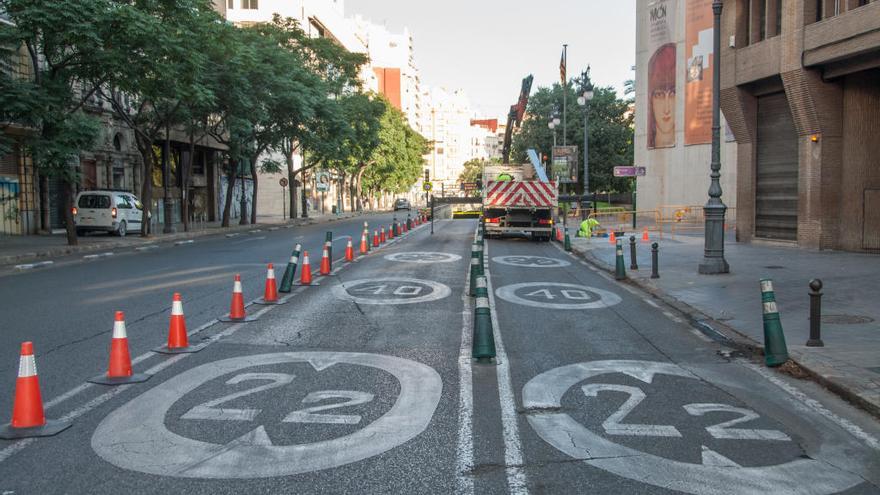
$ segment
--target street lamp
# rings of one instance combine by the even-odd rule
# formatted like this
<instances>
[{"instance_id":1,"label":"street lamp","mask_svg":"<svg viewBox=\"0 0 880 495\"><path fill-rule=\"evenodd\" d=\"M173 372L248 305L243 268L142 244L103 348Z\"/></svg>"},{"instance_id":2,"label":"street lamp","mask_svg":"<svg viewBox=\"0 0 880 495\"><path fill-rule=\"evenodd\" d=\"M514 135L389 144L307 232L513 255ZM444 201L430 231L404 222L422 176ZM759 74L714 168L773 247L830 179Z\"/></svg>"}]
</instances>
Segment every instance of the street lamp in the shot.
<instances>
[{"instance_id":1,"label":"street lamp","mask_svg":"<svg viewBox=\"0 0 880 495\"><path fill-rule=\"evenodd\" d=\"M590 206L589 193L589 158L588 154L589 146L589 135L588 131L589 119L589 106L594 94L592 85L589 81L588 73L585 73L585 90L582 95L577 100L578 105L584 108L584 141L583 154L584 158L583 187L583 194L581 200L581 219L586 220Z\"/></svg>"},{"instance_id":2,"label":"street lamp","mask_svg":"<svg viewBox=\"0 0 880 495\"><path fill-rule=\"evenodd\" d=\"M722 0L714 0L712 5L714 15L713 54L712 134L710 186L708 192L709 198L704 208L705 225L704 238L704 257L698 268L699 274L720 274L729 273L729 266L724 257L724 230L725 216L727 208L721 200L722 192L720 181L720 76L721 15L723 4Z\"/></svg>"},{"instance_id":3,"label":"street lamp","mask_svg":"<svg viewBox=\"0 0 880 495\"><path fill-rule=\"evenodd\" d=\"M557 124L552 120L548 123L548 128L552 130L553 132L553 147L556 147L556 133L555 129Z\"/></svg>"}]
</instances>

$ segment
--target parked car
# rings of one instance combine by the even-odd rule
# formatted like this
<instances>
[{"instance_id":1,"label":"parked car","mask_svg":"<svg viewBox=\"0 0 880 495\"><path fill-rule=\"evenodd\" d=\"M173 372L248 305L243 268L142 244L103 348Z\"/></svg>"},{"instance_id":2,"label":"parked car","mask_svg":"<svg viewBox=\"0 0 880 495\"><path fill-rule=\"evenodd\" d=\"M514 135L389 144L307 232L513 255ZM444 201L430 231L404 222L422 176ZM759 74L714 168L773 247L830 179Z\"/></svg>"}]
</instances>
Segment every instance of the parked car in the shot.
<instances>
[{"instance_id":1,"label":"parked car","mask_svg":"<svg viewBox=\"0 0 880 495\"><path fill-rule=\"evenodd\" d=\"M394 209L395 211L404 209L409 210L411 209L411 205L409 201L407 199L403 198L397 198L394 204Z\"/></svg>"},{"instance_id":2,"label":"parked car","mask_svg":"<svg viewBox=\"0 0 880 495\"><path fill-rule=\"evenodd\" d=\"M134 194L123 191L99 190L91 190L78 193L72 211L77 235L82 235L90 231L100 231L124 237L129 230L139 231L142 223L143 205Z\"/></svg>"}]
</instances>

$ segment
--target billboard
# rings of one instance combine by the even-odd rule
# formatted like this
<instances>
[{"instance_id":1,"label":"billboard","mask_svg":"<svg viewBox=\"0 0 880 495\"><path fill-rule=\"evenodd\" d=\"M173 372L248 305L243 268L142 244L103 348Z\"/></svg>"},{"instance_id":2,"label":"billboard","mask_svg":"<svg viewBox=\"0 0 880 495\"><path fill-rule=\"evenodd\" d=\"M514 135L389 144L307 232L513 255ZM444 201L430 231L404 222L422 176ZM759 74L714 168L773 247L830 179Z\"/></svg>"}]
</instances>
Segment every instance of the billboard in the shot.
<instances>
[{"instance_id":1,"label":"billboard","mask_svg":"<svg viewBox=\"0 0 880 495\"><path fill-rule=\"evenodd\" d=\"M550 178L561 183L578 183L578 146L554 146L552 149L552 157L550 169Z\"/></svg>"},{"instance_id":2,"label":"billboard","mask_svg":"<svg viewBox=\"0 0 880 495\"><path fill-rule=\"evenodd\" d=\"M676 142L676 124L675 120L676 98L676 26L675 22L678 0L653 0L648 3L647 14L649 60L648 64L647 119L647 149L675 147Z\"/></svg>"},{"instance_id":3,"label":"billboard","mask_svg":"<svg viewBox=\"0 0 880 495\"><path fill-rule=\"evenodd\" d=\"M685 44L686 67L684 129L684 140L686 145L711 143L713 65L713 21L712 0L687 0L685 29L686 33Z\"/></svg>"}]
</instances>

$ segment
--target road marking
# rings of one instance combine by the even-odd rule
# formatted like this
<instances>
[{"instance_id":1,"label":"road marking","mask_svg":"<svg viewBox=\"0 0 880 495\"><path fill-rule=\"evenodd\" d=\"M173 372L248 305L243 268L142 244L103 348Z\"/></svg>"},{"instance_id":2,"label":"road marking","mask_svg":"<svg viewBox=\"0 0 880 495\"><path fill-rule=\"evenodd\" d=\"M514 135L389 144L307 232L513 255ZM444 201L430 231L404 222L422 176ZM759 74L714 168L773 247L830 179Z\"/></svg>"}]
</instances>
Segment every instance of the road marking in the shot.
<instances>
[{"instance_id":1,"label":"road marking","mask_svg":"<svg viewBox=\"0 0 880 495\"><path fill-rule=\"evenodd\" d=\"M763 377L784 391L795 399L801 404L821 415L863 442L868 446L876 450L880 450L880 440L866 432L857 425L846 419L839 416L826 408L818 401L811 398L801 391L781 379L768 369L745 360L736 360L739 364L750 369Z\"/></svg>"},{"instance_id":2,"label":"road marking","mask_svg":"<svg viewBox=\"0 0 880 495\"><path fill-rule=\"evenodd\" d=\"M190 239L191 240L186 240L176 241L174 244L178 246L180 245L193 244L194 242L194 240Z\"/></svg>"},{"instance_id":3,"label":"road marking","mask_svg":"<svg viewBox=\"0 0 880 495\"><path fill-rule=\"evenodd\" d=\"M798 458L783 464L755 467L735 467L733 462L704 447L701 458L708 464L694 464L668 459L614 443L602 435L594 433L563 412L546 412L560 410L563 395L570 389L593 377L608 374L624 374L650 385L656 375L667 375L700 380L696 376L672 363L629 360L613 360L580 363L559 367L541 374L529 381L522 390L523 406L528 412L527 419L537 434L548 443L569 456L616 475L650 485L693 494L753 494L776 493L822 495L843 491L864 481L861 477L834 467L827 463L807 458ZM724 423L715 429L723 429ZM764 437L764 441L776 441Z\"/></svg>"},{"instance_id":4,"label":"road marking","mask_svg":"<svg viewBox=\"0 0 880 495\"><path fill-rule=\"evenodd\" d=\"M492 258L492 261L501 264L522 267L547 268L552 268L570 266L570 262L561 259L538 256L518 255L511 255L509 256L501 256Z\"/></svg>"},{"instance_id":5,"label":"road marking","mask_svg":"<svg viewBox=\"0 0 880 495\"><path fill-rule=\"evenodd\" d=\"M48 266L54 264L54 261L44 261L40 262L16 265L12 268L15 270L29 270L35 268L43 267Z\"/></svg>"},{"instance_id":6,"label":"road marking","mask_svg":"<svg viewBox=\"0 0 880 495\"><path fill-rule=\"evenodd\" d=\"M84 259L88 260L92 260L104 257L109 257L114 255L114 253L112 252L107 252L103 253L95 254L84 255L83 258Z\"/></svg>"},{"instance_id":7,"label":"road marking","mask_svg":"<svg viewBox=\"0 0 880 495\"><path fill-rule=\"evenodd\" d=\"M421 279L398 277L393 278L363 279L345 282L333 287L333 293L337 298L344 299L360 304L383 305L394 305L423 303L442 299L451 295L451 289L442 283ZM388 296L383 298L365 297L369 294L376 296ZM427 293L420 295L428 289Z\"/></svg>"},{"instance_id":8,"label":"road marking","mask_svg":"<svg viewBox=\"0 0 880 495\"><path fill-rule=\"evenodd\" d=\"M134 248L137 251L145 251L150 250L157 249L160 247L159 246L155 244L152 244L148 245L142 246Z\"/></svg>"},{"instance_id":9,"label":"road marking","mask_svg":"<svg viewBox=\"0 0 880 495\"><path fill-rule=\"evenodd\" d=\"M429 425L441 396L442 382L440 376L433 368L417 362L393 356L361 353L335 352L290 352L237 357L208 363L186 371L148 391L112 412L100 423L92 437L91 444L96 453L110 463L124 469L172 477L222 479L260 478L293 475L342 466L381 454L414 438L423 432ZM283 363L310 363L317 372L338 364L355 365L379 369L397 378L400 386L399 396L390 410L367 426L348 435L312 443L283 446L273 445L263 425L225 445L199 441L173 433L165 425L165 415L178 400L207 382L221 376L252 367L274 365Z\"/></svg>"},{"instance_id":10,"label":"road marking","mask_svg":"<svg viewBox=\"0 0 880 495\"><path fill-rule=\"evenodd\" d=\"M461 256L455 254L438 252L401 252L390 254L383 256L387 260L397 262L403 262L425 264L454 262L461 259Z\"/></svg>"},{"instance_id":11,"label":"road marking","mask_svg":"<svg viewBox=\"0 0 880 495\"><path fill-rule=\"evenodd\" d=\"M642 298L643 301L647 304L655 308L659 309L661 307L656 303L648 298ZM664 312L664 314L666 314L671 317L671 314L668 314L668 312Z\"/></svg>"},{"instance_id":12,"label":"road marking","mask_svg":"<svg viewBox=\"0 0 880 495\"><path fill-rule=\"evenodd\" d=\"M609 291L583 285L551 282L527 282L508 285L498 288L496 292L497 296L511 303L532 307L546 309L580 310L585 309L603 309L623 302L621 297ZM528 299L519 295L520 291L536 288L523 296L530 296L541 297L542 300ZM573 301L569 303L554 303L553 300ZM559 294L555 295L551 289L559 288Z\"/></svg>"},{"instance_id":13,"label":"road marking","mask_svg":"<svg viewBox=\"0 0 880 495\"><path fill-rule=\"evenodd\" d=\"M485 274L487 281L487 289L497 357L496 370L503 429L506 473L508 488L511 494L528 494L527 477L524 469L522 450L519 432L515 398L510 373L510 366L503 342L496 310L496 306L490 271L486 269ZM488 241L484 245L484 256L488 258Z\"/></svg>"},{"instance_id":14,"label":"road marking","mask_svg":"<svg viewBox=\"0 0 880 495\"><path fill-rule=\"evenodd\" d=\"M260 240L264 240L267 238L264 236L260 236L258 237L251 237L243 239L239 241L234 242L233 244L240 244L248 242L256 241Z\"/></svg>"},{"instance_id":15,"label":"road marking","mask_svg":"<svg viewBox=\"0 0 880 495\"><path fill-rule=\"evenodd\" d=\"M465 271L465 279L461 297L462 303L462 328L460 349L458 362L459 376L459 417L458 444L456 452L457 478L457 487L456 494L461 495L470 495L475 493L473 472L474 464L473 431L473 402L471 353L473 325L468 290L470 277L469 272L470 268L468 266Z\"/></svg>"}]
</instances>

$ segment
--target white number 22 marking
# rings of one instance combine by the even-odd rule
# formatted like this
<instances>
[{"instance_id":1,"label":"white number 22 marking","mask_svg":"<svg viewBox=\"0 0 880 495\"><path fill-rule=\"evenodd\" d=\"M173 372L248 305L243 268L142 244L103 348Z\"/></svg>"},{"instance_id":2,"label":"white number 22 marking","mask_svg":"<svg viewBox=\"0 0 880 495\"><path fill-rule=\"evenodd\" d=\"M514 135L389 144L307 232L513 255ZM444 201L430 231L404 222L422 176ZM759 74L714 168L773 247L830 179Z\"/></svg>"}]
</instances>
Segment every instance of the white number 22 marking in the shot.
<instances>
[{"instance_id":1,"label":"white number 22 marking","mask_svg":"<svg viewBox=\"0 0 880 495\"><path fill-rule=\"evenodd\" d=\"M638 388L630 386L610 384L587 384L582 387L584 394L590 397L597 397L600 391L609 391L629 394L629 398L623 403L617 411L612 414L601 424L608 434L617 435L644 436L671 437L682 437L681 433L673 426L664 425L627 424L621 423L625 418L646 397L643 391Z\"/></svg>"},{"instance_id":2,"label":"white number 22 marking","mask_svg":"<svg viewBox=\"0 0 880 495\"><path fill-rule=\"evenodd\" d=\"M734 425L758 419L759 415L753 411L724 404L702 403L683 405L687 413L693 416L702 416L708 413L717 412L739 414L740 417L705 428L713 438L720 439L765 440L788 441L792 440L786 434L778 430L758 429L729 428Z\"/></svg>"}]
</instances>

